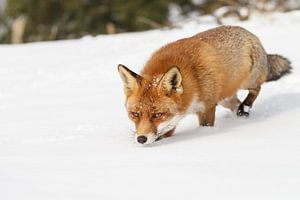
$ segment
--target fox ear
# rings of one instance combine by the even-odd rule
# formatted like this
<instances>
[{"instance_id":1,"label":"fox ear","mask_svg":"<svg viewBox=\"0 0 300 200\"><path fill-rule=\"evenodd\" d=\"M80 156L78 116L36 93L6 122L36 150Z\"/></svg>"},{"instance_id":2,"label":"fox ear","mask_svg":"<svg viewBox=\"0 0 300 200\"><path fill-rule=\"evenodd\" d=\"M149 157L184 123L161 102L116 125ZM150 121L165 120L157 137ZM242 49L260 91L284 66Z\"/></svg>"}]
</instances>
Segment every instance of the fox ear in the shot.
<instances>
[{"instance_id":1,"label":"fox ear","mask_svg":"<svg viewBox=\"0 0 300 200\"><path fill-rule=\"evenodd\" d=\"M142 77L134 72L128 69L128 68L121 64L118 65L118 70L121 78L123 82L124 92L126 96L129 96L133 91L137 89L140 81Z\"/></svg>"},{"instance_id":2,"label":"fox ear","mask_svg":"<svg viewBox=\"0 0 300 200\"><path fill-rule=\"evenodd\" d=\"M162 78L160 82L160 86L168 95L172 93L182 94L183 92L182 81L182 77L178 67L174 66L165 73Z\"/></svg>"}]
</instances>

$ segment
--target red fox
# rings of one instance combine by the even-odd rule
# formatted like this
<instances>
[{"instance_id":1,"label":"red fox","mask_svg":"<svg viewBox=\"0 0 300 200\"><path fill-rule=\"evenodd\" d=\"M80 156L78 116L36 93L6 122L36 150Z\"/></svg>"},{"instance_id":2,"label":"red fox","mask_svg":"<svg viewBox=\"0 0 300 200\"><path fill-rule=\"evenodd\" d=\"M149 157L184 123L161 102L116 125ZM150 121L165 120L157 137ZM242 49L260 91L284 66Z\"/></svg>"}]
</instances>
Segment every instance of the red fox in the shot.
<instances>
[{"instance_id":1,"label":"red fox","mask_svg":"<svg viewBox=\"0 0 300 200\"><path fill-rule=\"evenodd\" d=\"M185 116L190 113L194 113L198 115L199 122L200 126L214 126L216 105L220 104L234 112L239 116L249 116L249 112L260 91L261 86L264 82L276 80L286 74L290 73L291 69L289 60L279 55L268 55L257 37L242 27L234 26L221 26L197 34L191 37L182 39L168 44L164 46L155 52L145 65L140 75L130 70L122 64L117 67L122 80L126 97L126 106L129 118L134 122L136 127L135 136L136 142L142 144L150 144L159 139L172 136L179 121ZM250 92L242 103L237 97L237 93L240 88Z\"/></svg>"}]
</instances>

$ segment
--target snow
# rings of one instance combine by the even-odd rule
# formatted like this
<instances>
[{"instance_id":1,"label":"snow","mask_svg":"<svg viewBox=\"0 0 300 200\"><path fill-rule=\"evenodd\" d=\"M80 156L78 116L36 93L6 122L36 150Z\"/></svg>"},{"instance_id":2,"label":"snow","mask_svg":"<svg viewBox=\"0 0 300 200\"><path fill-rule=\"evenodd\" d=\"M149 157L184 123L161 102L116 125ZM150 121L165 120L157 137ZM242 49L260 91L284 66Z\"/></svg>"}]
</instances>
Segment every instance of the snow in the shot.
<instances>
[{"instance_id":1,"label":"snow","mask_svg":"<svg viewBox=\"0 0 300 200\"><path fill-rule=\"evenodd\" d=\"M191 114L180 123L175 136L160 141L148 147L140 147L134 143L133 128L125 113L122 85L116 66L121 63L138 72L154 50L166 43L216 26L212 17L206 17L186 20L179 23L182 28L106 36L88 37L76 40L37 43L21 45L0 45L0 199L7 200L28 199L32 200L49 199L101 199L105 200L116 199L179 199L207 199L264 199L300 199L300 128L299 124L300 110L300 57L300 11L285 14L255 15L247 22L237 22L233 19L226 19L225 23L240 25L258 35L268 52L282 54L290 59L294 68L293 73L276 82L271 82L264 85L248 119L236 117L227 110L218 106L215 128L199 128L197 118Z\"/></svg>"}]
</instances>

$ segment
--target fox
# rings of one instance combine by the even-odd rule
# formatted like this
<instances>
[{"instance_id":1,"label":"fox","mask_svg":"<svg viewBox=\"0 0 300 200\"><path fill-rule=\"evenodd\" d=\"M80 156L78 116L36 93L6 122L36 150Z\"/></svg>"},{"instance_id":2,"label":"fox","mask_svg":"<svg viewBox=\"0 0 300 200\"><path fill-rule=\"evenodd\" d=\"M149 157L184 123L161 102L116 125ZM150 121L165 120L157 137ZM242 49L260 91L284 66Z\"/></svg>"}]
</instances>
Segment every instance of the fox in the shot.
<instances>
[{"instance_id":1,"label":"fox","mask_svg":"<svg viewBox=\"0 0 300 200\"><path fill-rule=\"evenodd\" d=\"M165 45L153 53L142 69L141 73L137 74L122 64L118 64L118 71L123 83L123 89L126 97L125 106L127 110L129 119L135 124L135 140L138 144L145 145L150 144L163 138L169 137L173 135L179 121L189 114L197 114L200 126L214 126L215 118L216 106L219 105L229 109L238 116L243 117L248 117L253 104L260 92L262 83L277 80L283 76L290 73L292 69L290 60L280 55L274 54L267 54L258 37L244 28L237 26L220 26L200 33L193 36L175 41ZM237 93L240 90L249 90L246 98L242 101L238 100Z\"/></svg>"}]
</instances>

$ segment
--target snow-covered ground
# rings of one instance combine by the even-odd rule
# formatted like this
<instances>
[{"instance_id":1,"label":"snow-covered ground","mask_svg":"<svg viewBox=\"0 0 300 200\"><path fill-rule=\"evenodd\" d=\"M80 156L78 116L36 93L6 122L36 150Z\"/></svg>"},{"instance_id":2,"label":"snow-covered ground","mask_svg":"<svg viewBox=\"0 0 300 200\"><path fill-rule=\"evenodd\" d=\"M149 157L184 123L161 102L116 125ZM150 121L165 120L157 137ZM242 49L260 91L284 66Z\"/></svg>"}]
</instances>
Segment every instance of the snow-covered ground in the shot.
<instances>
[{"instance_id":1,"label":"snow-covered ground","mask_svg":"<svg viewBox=\"0 0 300 200\"><path fill-rule=\"evenodd\" d=\"M265 84L248 119L239 119L225 109L218 107L215 128L199 128L196 116L189 116L181 122L174 137L160 141L151 146L143 148L134 144L132 133L133 128L126 115L121 81L117 72L117 63L123 63L138 72L154 50L166 43L216 26L210 17L184 21L181 28L170 30L159 30L109 36L87 37L77 40L16 45L0 45L0 200L83 199L109 200L114 199L170 199L174 200L225 199L231 200L260 199L264 200L271 199L300 200L300 33L300 11L285 14L257 15L247 22L237 22L228 18L227 23L241 25L259 36L268 53L278 53L288 57L292 62L294 69L292 74L278 81Z\"/></svg>"}]
</instances>

